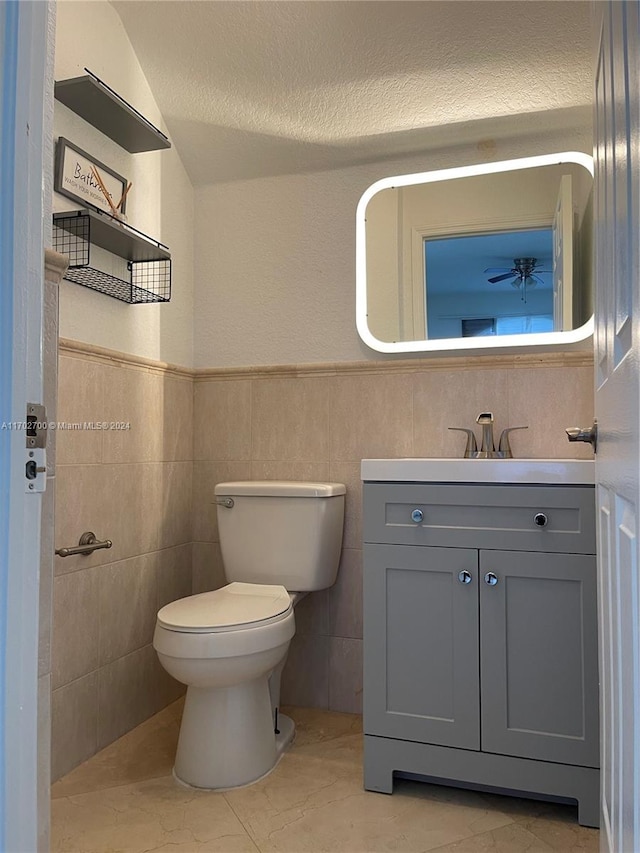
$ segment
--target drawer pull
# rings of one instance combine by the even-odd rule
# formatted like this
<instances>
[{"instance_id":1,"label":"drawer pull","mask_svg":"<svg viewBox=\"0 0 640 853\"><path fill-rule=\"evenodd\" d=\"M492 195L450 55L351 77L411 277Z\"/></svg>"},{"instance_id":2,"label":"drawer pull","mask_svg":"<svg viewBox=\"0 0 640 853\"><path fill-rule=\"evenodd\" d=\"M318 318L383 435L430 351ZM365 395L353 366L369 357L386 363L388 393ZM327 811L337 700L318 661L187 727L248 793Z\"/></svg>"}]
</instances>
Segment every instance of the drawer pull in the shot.
<instances>
[{"instance_id":1,"label":"drawer pull","mask_svg":"<svg viewBox=\"0 0 640 853\"><path fill-rule=\"evenodd\" d=\"M546 514L539 512L534 515L534 522L537 526L542 527L546 526L548 522L548 518Z\"/></svg>"},{"instance_id":2,"label":"drawer pull","mask_svg":"<svg viewBox=\"0 0 640 853\"><path fill-rule=\"evenodd\" d=\"M471 583L472 577L471 573L465 570L461 570L458 575L459 582L463 584L467 584Z\"/></svg>"},{"instance_id":3,"label":"drawer pull","mask_svg":"<svg viewBox=\"0 0 640 853\"><path fill-rule=\"evenodd\" d=\"M489 572L484 575L484 580L487 585L494 586L498 583L498 579L495 573Z\"/></svg>"},{"instance_id":4,"label":"drawer pull","mask_svg":"<svg viewBox=\"0 0 640 853\"><path fill-rule=\"evenodd\" d=\"M416 523L420 523L423 521L424 517L423 511L419 509L414 509L411 513L411 517L412 521Z\"/></svg>"}]
</instances>

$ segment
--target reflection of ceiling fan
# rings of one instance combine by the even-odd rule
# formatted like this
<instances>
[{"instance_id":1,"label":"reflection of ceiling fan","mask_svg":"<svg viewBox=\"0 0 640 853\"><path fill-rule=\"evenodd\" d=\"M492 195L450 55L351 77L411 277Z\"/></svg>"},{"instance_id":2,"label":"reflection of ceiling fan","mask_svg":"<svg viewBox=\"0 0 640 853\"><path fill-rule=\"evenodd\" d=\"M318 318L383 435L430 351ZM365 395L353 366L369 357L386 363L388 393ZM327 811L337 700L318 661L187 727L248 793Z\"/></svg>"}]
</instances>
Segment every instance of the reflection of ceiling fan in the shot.
<instances>
[{"instance_id":1,"label":"reflection of ceiling fan","mask_svg":"<svg viewBox=\"0 0 640 853\"><path fill-rule=\"evenodd\" d=\"M538 284L544 284L543 280L535 273L549 273L553 271L538 269L540 264L536 258L528 257L514 259L514 264L512 268L489 268L483 271L485 274L490 273L500 273L488 279L489 283L494 284L512 278L511 284L514 288L518 288L522 287L522 298L526 303L526 291L527 287L532 288Z\"/></svg>"}]
</instances>

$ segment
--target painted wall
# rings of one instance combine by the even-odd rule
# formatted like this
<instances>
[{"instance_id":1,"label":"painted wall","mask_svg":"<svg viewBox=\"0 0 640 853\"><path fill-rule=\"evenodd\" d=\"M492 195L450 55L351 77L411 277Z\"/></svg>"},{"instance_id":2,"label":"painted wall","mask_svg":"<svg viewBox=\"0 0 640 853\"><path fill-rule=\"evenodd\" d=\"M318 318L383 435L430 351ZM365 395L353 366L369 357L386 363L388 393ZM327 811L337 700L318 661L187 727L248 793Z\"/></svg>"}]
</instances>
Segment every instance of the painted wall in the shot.
<instances>
[{"instance_id":1,"label":"painted wall","mask_svg":"<svg viewBox=\"0 0 640 853\"><path fill-rule=\"evenodd\" d=\"M542 132L537 136L427 151L425 155L312 174L275 177L204 187L196 190L195 367L346 361L382 358L360 342L355 329L355 211L360 196L374 181L386 176L564 150L590 151L590 126L572 130Z\"/></svg>"},{"instance_id":2,"label":"painted wall","mask_svg":"<svg viewBox=\"0 0 640 853\"><path fill-rule=\"evenodd\" d=\"M127 201L127 217L131 225L170 247L173 263L172 298L170 303L132 306L68 282L62 284L60 292L60 334L65 337L155 359L187 366L192 364L193 290L193 189L176 150L130 154L66 107L55 101L54 137L62 136L133 182ZM110 4L104 0L81 2L58 0L57 9L55 80L61 80L81 76L86 66L165 133L166 127L119 17ZM63 196L54 194L55 212L76 209L81 206Z\"/></svg>"}]
</instances>

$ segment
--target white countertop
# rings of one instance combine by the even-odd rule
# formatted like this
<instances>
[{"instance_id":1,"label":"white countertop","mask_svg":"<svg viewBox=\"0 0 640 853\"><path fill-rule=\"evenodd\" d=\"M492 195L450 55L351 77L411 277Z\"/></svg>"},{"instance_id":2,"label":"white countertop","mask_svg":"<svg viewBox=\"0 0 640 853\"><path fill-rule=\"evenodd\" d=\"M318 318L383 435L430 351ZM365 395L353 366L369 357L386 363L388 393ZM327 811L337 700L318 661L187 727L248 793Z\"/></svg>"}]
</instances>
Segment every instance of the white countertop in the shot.
<instances>
[{"instance_id":1,"label":"white countertop","mask_svg":"<svg viewBox=\"0 0 640 853\"><path fill-rule=\"evenodd\" d=\"M416 482L526 484L591 485L595 482L594 460L556 459L475 459L423 458L400 458L396 459L363 459L361 463L361 480L366 481L389 482Z\"/></svg>"}]
</instances>

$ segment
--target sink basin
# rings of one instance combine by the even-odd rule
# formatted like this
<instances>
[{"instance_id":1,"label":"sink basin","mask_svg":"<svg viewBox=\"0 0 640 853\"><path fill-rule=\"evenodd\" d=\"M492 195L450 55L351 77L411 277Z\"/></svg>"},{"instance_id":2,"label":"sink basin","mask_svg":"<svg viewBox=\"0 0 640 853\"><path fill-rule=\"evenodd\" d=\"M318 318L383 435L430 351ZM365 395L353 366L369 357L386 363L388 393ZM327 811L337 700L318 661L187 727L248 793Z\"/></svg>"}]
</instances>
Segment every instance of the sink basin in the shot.
<instances>
[{"instance_id":1,"label":"sink basin","mask_svg":"<svg viewBox=\"0 0 640 853\"><path fill-rule=\"evenodd\" d=\"M594 483L594 461L569 459L467 459L435 458L397 458L393 459L364 459L361 463L361 480L366 481L391 482L491 483L589 485Z\"/></svg>"}]
</instances>

